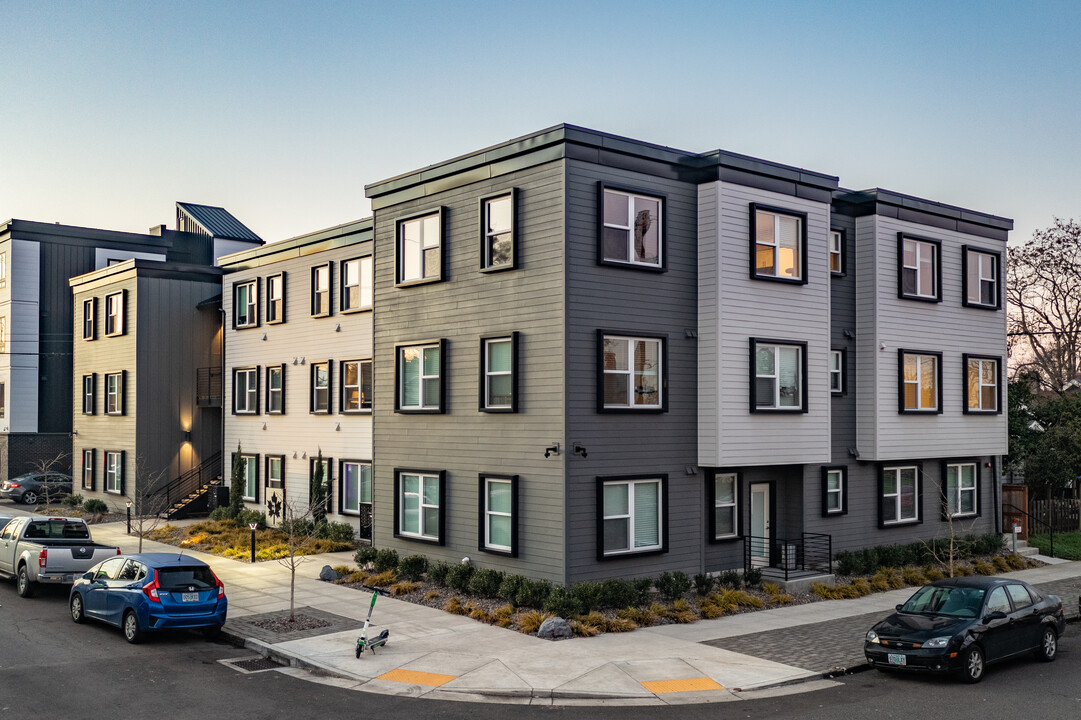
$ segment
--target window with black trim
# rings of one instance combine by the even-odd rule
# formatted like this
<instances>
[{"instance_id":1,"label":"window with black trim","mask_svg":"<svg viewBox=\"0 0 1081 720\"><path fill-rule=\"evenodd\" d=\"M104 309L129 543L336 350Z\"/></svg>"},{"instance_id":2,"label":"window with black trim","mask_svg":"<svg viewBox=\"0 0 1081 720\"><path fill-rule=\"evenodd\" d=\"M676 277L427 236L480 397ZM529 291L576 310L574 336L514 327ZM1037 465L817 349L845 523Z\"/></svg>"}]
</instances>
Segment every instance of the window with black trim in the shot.
<instances>
[{"instance_id":1,"label":"window with black trim","mask_svg":"<svg viewBox=\"0 0 1081 720\"><path fill-rule=\"evenodd\" d=\"M111 494L123 494L124 490L124 470L123 465L124 451L106 451L104 454L104 491Z\"/></svg>"},{"instance_id":2,"label":"window with black trim","mask_svg":"<svg viewBox=\"0 0 1081 720\"><path fill-rule=\"evenodd\" d=\"M371 256L341 261L339 273L341 287L340 310L344 313L371 309L373 305L373 261Z\"/></svg>"},{"instance_id":3,"label":"window with black trim","mask_svg":"<svg viewBox=\"0 0 1081 720\"><path fill-rule=\"evenodd\" d=\"M833 275L841 275L845 273L844 262L844 245L845 233L841 230L831 230L829 233L829 262L830 270Z\"/></svg>"},{"instance_id":4,"label":"window with black trim","mask_svg":"<svg viewBox=\"0 0 1081 720\"><path fill-rule=\"evenodd\" d=\"M847 513L847 468L843 466L828 467L822 467L822 516L842 515Z\"/></svg>"},{"instance_id":5,"label":"window with black trim","mask_svg":"<svg viewBox=\"0 0 1081 720\"><path fill-rule=\"evenodd\" d=\"M125 404L124 400L125 388L126 372L123 371L118 373L105 374L106 388L106 414L113 415L125 415Z\"/></svg>"},{"instance_id":6,"label":"window with black trim","mask_svg":"<svg viewBox=\"0 0 1081 720\"><path fill-rule=\"evenodd\" d=\"M395 501L394 536L440 544L444 544L445 508L442 501L445 495L445 471L419 471L395 469L394 482Z\"/></svg>"},{"instance_id":7,"label":"window with black trim","mask_svg":"<svg viewBox=\"0 0 1081 720\"><path fill-rule=\"evenodd\" d=\"M899 359L900 413L929 413L933 414L942 412L941 391L942 382L941 353L899 349Z\"/></svg>"},{"instance_id":8,"label":"window with black trim","mask_svg":"<svg viewBox=\"0 0 1081 720\"><path fill-rule=\"evenodd\" d=\"M341 396L339 406L341 413L349 413L370 412L372 408L372 387L373 369L371 360L350 360L341 362Z\"/></svg>"},{"instance_id":9,"label":"window with black trim","mask_svg":"<svg viewBox=\"0 0 1081 720\"><path fill-rule=\"evenodd\" d=\"M396 412L442 412L444 407L443 398L444 386L442 380L444 372L444 341L400 346L396 348Z\"/></svg>"},{"instance_id":10,"label":"window with black trim","mask_svg":"<svg viewBox=\"0 0 1081 720\"><path fill-rule=\"evenodd\" d=\"M880 476L880 526L914 523L921 522L922 486L920 475L921 471L919 466L903 466L899 467L883 467Z\"/></svg>"},{"instance_id":11,"label":"window with black trim","mask_svg":"<svg viewBox=\"0 0 1081 720\"><path fill-rule=\"evenodd\" d=\"M259 370L257 366L251 368L238 368L233 370L233 399L234 403L233 410L234 414L259 414Z\"/></svg>"},{"instance_id":12,"label":"window with black trim","mask_svg":"<svg viewBox=\"0 0 1081 720\"><path fill-rule=\"evenodd\" d=\"M96 411L96 381L97 377L96 373L82 375L82 413L85 415L94 415Z\"/></svg>"},{"instance_id":13,"label":"window with black trim","mask_svg":"<svg viewBox=\"0 0 1081 720\"><path fill-rule=\"evenodd\" d=\"M806 255L807 233L806 227L807 213L750 203L751 278L803 284L807 283L807 259Z\"/></svg>"},{"instance_id":14,"label":"window with black trim","mask_svg":"<svg viewBox=\"0 0 1081 720\"><path fill-rule=\"evenodd\" d=\"M517 509L518 501L518 475L502 475L480 474L478 495L480 499L478 514L480 521L478 550L517 557L518 553Z\"/></svg>"},{"instance_id":15,"label":"window with black trim","mask_svg":"<svg viewBox=\"0 0 1081 720\"><path fill-rule=\"evenodd\" d=\"M266 413L271 414L285 414L285 364L266 366Z\"/></svg>"},{"instance_id":16,"label":"window with black trim","mask_svg":"<svg viewBox=\"0 0 1081 720\"><path fill-rule=\"evenodd\" d=\"M442 238L443 213L440 209L423 215L399 220L397 224L397 284L404 284L418 282L436 281L441 279L443 243Z\"/></svg>"},{"instance_id":17,"label":"window with black trim","mask_svg":"<svg viewBox=\"0 0 1081 720\"><path fill-rule=\"evenodd\" d=\"M286 274L282 273L266 277L265 321L269 324L285 322L285 282Z\"/></svg>"},{"instance_id":18,"label":"window with black trim","mask_svg":"<svg viewBox=\"0 0 1081 720\"><path fill-rule=\"evenodd\" d=\"M712 505L711 511L712 519L711 537L715 540L733 539L739 536L739 507L738 503L740 482L738 473L728 473L720 472L713 475L711 491Z\"/></svg>"},{"instance_id":19,"label":"window with black trim","mask_svg":"<svg viewBox=\"0 0 1081 720\"><path fill-rule=\"evenodd\" d=\"M832 394L843 394L844 390L844 379L845 355L844 350L830 350L830 357L829 373L830 383L830 389Z\"/></svg>"},{"instance_id":20,"label":"window with black trim","mask_svg":"<svg viewBox=\"0 0 1081 720\"><path fill-rule=\"evenodd\" d=\"M667 399L666 336L633 336L598 330L600 356L599 369L598 412L625 411L630 410L667 411Z\"/></svg>"},{"instance_id":21,"label":"window with black trim","mask_svg":"<svg viewBox=\"0 0 1081 720\"><path fill-rule=\"evenodd\" d=\"M899 274L900 280L899 297L903 298L937 302L941 300L941 245L939 241L911 237L899 232Z\"/></svg>"},{"instance_id":22,"label":"window with black trim","mask_svg":"<svg viewBox=\"0 0 1081 720\"><path fill-rule=\"evenodd\" d=\"M1000 374L1000 359L996 357L964 354L963 358L966 376L964 413L996 413L1001 413L1001 404L999 398Z\"/></svg>"},{"instance_id":23,"label":"window with black trim","mask_svg":"<svg viewBox=\"0 0 1081 720\"><path fill-rule=\"evenodd\" d=\"M331 264L322 265L311 268L311 315L315 317L322 317L331 315Z\"/></svg>"},{"instance_id":24,"label":"window with black trim","mask_svg":"<svg viewBox=\"0 0 1081 720\"><path fill-rule=\"evenodd\" d=\"M332 500L334 485L333 467L334 468L333 458L309 455L309 497L314 499L315 481L317 469L322 465L323 475L322 479L324 494L322 502L324 512L333 512L334 505Z\"/></svg>"},{"instance_id":25,"label":"window with black trim","mask_svg":"<svg viewBox=\"0 0 1081 720\"><path fill-rule=\"evenodd\" d=\"M601 183L602 201L602 219L600 249L600 259L602 263L620 264L655 269L664 268L663 205L664 197L605 186Z\"/></svg>"},{"instance_id":26,"label":"window with black trim","mask_svg":"<svg viewBox=\"0 0 1081 720\"><path fill-rule=\"evenodd\" d=\"M946 463L945 468L945 509L947 517L970 517L978 515L979 511L978 499L979 469L977 463Z\"/></svg>"},{"instance_id":27,"label":"window with black trim","mask_svg":"<svg viewBox=\"0 0 1081 720\"><path fill-rule=\"evenodd\" d=\"M4 382L0 382L0 418L5 417L6 413L6 385Z\"/></svg>"},{"instance_id":28,"label":"window with black trim","mask_svg":"<svg viewBox=\"0 0 1081 720\"><path fill-rule=\"evenodd\" d=\"M251 455L241 454L242 480L242 499L247 502L258 502L258 455Z\"/></svg>"},{"instance_id":29,"label":"window with black trim","mask_svg":"<svg viewBox=\"0 0 1081 720\"><path fill-rule=\"evenodd\" d=\"M267 488L276 489L280 489L284 487L284 470L285 456L267 456L265 460L266 464L266 475L265 482Z\"/></svg>"},{"instance_id":30,"label":"window with black trim","mask_svg":"<svg viewBox=\"0 0 1081 720\"><path fill-rule=\"evenodd\" d=\"M598 492L599 538L598 559L637 553L663 552L667 549L666 475L598 478Z\"/></svg>"},{"instance_id":31,"label":"window with black trim","mask_svg":"<svg viewBox=\"0 0 1081 720\"><path fill-rule=\"evenodd\" d=\"M361 515L361 505L370 505L372 501L372 471L370 462L346 460L341 462L341 467L339 475L339 512L348 515Z\"/></svg>"},{"instance_id":32,"label":"window with black trim","mask_svg":"<svg viewBox=\"0 0 1081 720\"><path fill-rule=\"evenodd\" d=\"M510 191L481 199L481 270L502 270L516 268L516 220L517 190Z\"/></svg>"},{"instance_id":33,"label":"window with black trim","mask_svg":"<svg viewBox=\"0 0 1081 720\"><path fill-rule=\"evenodd\" d=\"M91 298L83 301L82 337L86 340L92 340L96 339L96 320L97 298Z\"/></svg>"},{"instance_id":34,"label":"window with black trim","mask_svg":"<svg viewBox=\"0 0 1081 720\"><path fill-rule=\"evenodd\" d=\"M325 414L331 412L331 364L328 360L324 362L314 362L310 364L310 412L314 414Z\"/></svg>"},{"instance_id":35,"label":"window with black trim","mask_svg":"<svg viewBox=\"0 0 1081 720\"><path fill-rule=\"evenodd\" d=\"M96 449L84 449L82 452L82 472L81 485L82 489L93 491L95 489L95 479Z\"/></svg>"},{"instance_id":36,"label":"window with black trim","mask_svg":"<svg viewBox=\"0 0 1081 720\"><path fill-rule=\"evenodd\" d=\"M518 333L514 332L509 336L481 338L481 347L480 410L494 412L517 412L517 403Z\"/></svg>"},{"instance_id":37,"label":"window with black trim","mask_svg":"<svg viewBox=\"0 0 1081 720\"><path fill-rule=\"evenodd\" d=\"M105 333L106 336L115 336L124 334L126 331L125 325L126 301L126 291L106 296Z\"/></svg>"},{"instance_id":38,"label":"window with black trim","mask_svg":"<svg viewBox=\"0 0 1081 720\"><path fill-rule=\"evenodd\" d=\"M806 342L750 338L751 354L751 391L750 406L751 412L807 412L807 372L805 359L807 346Z\"/></svg>"},{"instance_id":39,"label":"window with black trim","mask_svg":"<svg viewBox=\"0 0 1081 720\"><path fill-rule=\"evenodd\" d=\"M234 327L238 329L259 326L258 312L259 306L259 283L257 279L234 283L233 288L233 299Z\"/></svg>"},{"instance_id":40,"label":"window with black trim","mask_svg":"<svg viewBox=\"0 0 1081 720\"><path fill-rule=\"evenodd\" d=\"M963 302L964 306L998 310L1001 306L999 286L1001 257L999 253L991 252L966 245L962 247L963 266L962 270L963 290Z\"/></svg>"}]
</instances>

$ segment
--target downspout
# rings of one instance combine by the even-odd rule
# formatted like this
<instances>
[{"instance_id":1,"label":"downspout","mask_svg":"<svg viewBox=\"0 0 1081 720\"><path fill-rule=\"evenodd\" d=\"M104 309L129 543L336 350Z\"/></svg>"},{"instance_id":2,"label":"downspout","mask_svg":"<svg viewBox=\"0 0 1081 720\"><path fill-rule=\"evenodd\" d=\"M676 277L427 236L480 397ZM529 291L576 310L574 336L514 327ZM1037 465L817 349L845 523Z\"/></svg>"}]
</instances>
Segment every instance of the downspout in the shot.
<instances>
[{"instance_id":1,"label":"downspout","mask_svg":"<svg viewBox=\"0 0 1081 720\"><path fill-rule=\"evenodd\" d=\"M998 464L1001 458L1000 456L992 456L991 461L993 490L992 495L994 504L995 522L995 531L1000 534L1003 532L1000 508L1000 502L1002 478L999 471Z\"/></svg>"},{"instance_id":2,"label":"downspout","mask_svg":"<svg viewBox=\"0 0 1081 720\"><path fill-rule=\"evenodd\" d=\"M225 450L225 410L224 405L225 401L224 392L225 386L226 352L226 316L224 308L224 293L222 297L222 302L219 308L219 313L221 320L221 345L220 352L221 388L220 415L220 463L221 463L219 476L221 479L221 485L224 486L224 482L225 472L224 473L226 455ZM224 282L223 284L223 294L224 292Z\"/></svg>"}]
</instances>

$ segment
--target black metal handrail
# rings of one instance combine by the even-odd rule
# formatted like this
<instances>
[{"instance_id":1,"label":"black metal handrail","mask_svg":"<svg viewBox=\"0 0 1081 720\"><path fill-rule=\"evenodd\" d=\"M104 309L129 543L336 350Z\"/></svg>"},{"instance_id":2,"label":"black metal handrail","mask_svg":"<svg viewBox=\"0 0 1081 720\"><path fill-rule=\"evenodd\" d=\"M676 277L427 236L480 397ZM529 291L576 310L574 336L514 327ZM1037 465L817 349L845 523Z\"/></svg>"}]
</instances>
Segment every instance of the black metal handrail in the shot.
<instances>
[{"instance_id":1,"label":"black metal handrail","mask_svg":"<svg viewBox=\"0 0 1081 720\"><path fill-rule=\"evenodd\" d=\"M815 533L802 533L799 538L771 538L748 535L744 537L744 571L758 568L773 576L781 576L787 581L792 573L818 572L824 574L832 573L832 535Z\"/></svg>"},{"instance_id":2,"label":"black metal handrail","mask_svg":"<svg viewBox=\"0 0 1081 720\"><path fill-rule=\"evenodd\" d=\"M1003 503L1003 511L1008 507L1028 518L1030 522L1039 523L1047 528L1050 540L1050 557L1055 557L1054 550L1054 527L1053 523L1046 522L1036 517L1027 511L1022 509L1011 503Z\"/></svg>"},{"instance_id":3,"label":"black metal handrail","mask_svg":"<svg viewBox=\"0 0 1081 720\"><path fill-rule=\"evenodd\" d=\"M174 503L201 488L212 481L220 478L220 472L221 452L219 451L205 459L197 466L186 472L163 486L149 489L143 496L145 502L164 495L165 501L161 511L167 511Z\"/></svg>"}]
</instances>

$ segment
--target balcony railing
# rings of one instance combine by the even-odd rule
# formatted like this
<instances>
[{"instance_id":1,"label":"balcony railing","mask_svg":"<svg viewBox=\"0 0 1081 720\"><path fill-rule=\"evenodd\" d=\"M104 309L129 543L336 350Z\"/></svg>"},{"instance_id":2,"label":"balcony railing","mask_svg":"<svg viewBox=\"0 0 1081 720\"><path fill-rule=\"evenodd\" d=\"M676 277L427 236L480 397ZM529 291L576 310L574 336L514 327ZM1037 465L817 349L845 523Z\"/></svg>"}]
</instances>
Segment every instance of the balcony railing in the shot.
<instances>
[{"instance_id":1,"label":"balcony railing","mask_svg":"<svg viewBox=\"0 0 1081 720\"><path fill-rule=\"evenodd\" d=\"M772 577L788 580L794 577L803 577L813 574L830 574L832 570L832 538L829 534L804 533L797 538L785 538L749 536L744 536L745 571L752 569L760 569L764 577Z\"/></svg>"}]
</instances>

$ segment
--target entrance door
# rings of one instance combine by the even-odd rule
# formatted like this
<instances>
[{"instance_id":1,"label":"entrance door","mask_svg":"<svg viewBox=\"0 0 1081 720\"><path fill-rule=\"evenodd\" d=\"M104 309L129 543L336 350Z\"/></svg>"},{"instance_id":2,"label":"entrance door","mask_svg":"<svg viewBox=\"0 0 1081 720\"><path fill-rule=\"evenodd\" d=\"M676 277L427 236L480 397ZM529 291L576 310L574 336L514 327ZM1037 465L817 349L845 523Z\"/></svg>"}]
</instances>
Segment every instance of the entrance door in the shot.
<instances>
[{"instance_id":1,"label":"entrance door","mask_svg":"<svg viewBox=\"0 0 1081 720\"><path fill-rule=\"evenodd\" d=\"M770 560L770 540L771 536L769 512L770 508L770 487L768 483L751 483L750 488L750 500L751 554L752 564L757 567L769 566Z\"/></svg>"}]
</instances>

